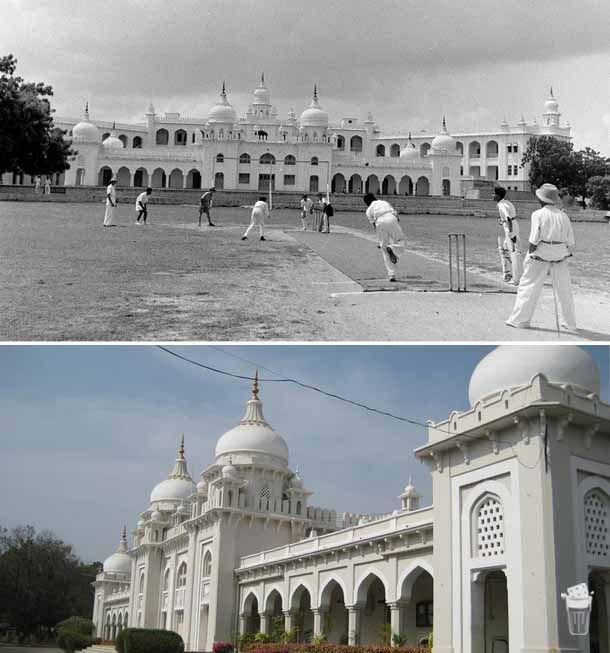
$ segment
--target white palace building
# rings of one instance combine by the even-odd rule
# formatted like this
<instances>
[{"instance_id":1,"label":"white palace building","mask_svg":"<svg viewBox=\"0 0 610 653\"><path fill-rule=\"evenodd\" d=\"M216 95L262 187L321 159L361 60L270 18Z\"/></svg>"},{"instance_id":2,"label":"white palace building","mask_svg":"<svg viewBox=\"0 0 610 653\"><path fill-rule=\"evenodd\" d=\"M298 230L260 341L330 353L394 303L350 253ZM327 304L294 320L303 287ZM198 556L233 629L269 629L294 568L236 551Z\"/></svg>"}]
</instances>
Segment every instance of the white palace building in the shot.
<instances>
[{"instance_id":1,"label":"white palace building","mask_svg":"<svg viewBox=\"0 0 610 653\"><path fill-rule=\"evenodd\" d=\"M277 191L352 193L370 192L393 195L460 195L477 180L483 179L500 183L509 189L528 190L528 167L520 168L521 159L531 136L548 135L570 140L571 128L561 125L559 107L551 89L540 122L509 124L505 120L493 131L449 135L444 117L438 134L424 132L390 135L382 133L370 113L364 122L348 117L335 124L329 123L329 114L322 109L315 87L311 104L298 117L292 109L285 118L279 118L263 76L245 115L240 117L231 105L224 84L218 103L211 108L206 118L189 118L176 113L157 114L151 103L141 124L115 124L91 119L87 107L82 121L56 117L55 124L66 131L77 153L65 174L54 176L54 184L73 186L106 186L113 175L117 177L119 187L143 187L183 189L196 189L214 186L218 189L249 191L267 190L270 182ZM33 179L7 173L2 180L5 184L33 184Z\"/></svg>"},{"instance_id":2,"label":"white palace building","mask_svg":"<svg viewBox=\"0 0 610 653\"><path fill-rule=\"evenodd\" d=\"M125 625L171 629L181 634L189 651L210 651L215 641L235 639L237 633L269 632L272 628L295 629L300 642L324 633L330 643L380 643L384 634L401 634L410 645L428 641L432 631L435 653L567 652L610 653L610 405L600 400L600 373L589 354L574 346L499 347L480 360L468 385L471 408L429 425L428 442L414 452L432 474L433 505L423 506L411 482L405 487L396 510L384 515L343 514L309 505L310 493L297 473L290 469L287 441L266 422L256 381L242 420L218 439L214 459L195 484L188 472L183 445L168 478L156 485L128 543L124 532L118 551L108 558L95 582L94 620L98 635L111 640ZM588 582L594 594L590 636L570 636L562 592L578 582Z\"/></svg>"}]
</instances>

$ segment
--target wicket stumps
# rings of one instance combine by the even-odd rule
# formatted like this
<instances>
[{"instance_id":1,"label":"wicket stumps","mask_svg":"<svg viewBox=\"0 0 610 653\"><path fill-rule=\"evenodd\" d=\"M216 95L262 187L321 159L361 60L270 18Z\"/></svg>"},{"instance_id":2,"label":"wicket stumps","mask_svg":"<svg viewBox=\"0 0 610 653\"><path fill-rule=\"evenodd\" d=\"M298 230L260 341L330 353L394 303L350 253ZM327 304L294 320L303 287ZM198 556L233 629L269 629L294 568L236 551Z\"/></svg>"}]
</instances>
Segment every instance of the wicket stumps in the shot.
<instances>
[{"instance_id":1,"label":"wicket stumps","mask_svg":"<svg viewBox=\"0 0 610 653\"><path fill-rule=\"evenodd\" d=\"M465 234L449 234L449 273L450 291L455 292L467 292L466 256L466 238ZM455 274L454 271L454 261L455 263Z\"/></svg>"}]
</instances>

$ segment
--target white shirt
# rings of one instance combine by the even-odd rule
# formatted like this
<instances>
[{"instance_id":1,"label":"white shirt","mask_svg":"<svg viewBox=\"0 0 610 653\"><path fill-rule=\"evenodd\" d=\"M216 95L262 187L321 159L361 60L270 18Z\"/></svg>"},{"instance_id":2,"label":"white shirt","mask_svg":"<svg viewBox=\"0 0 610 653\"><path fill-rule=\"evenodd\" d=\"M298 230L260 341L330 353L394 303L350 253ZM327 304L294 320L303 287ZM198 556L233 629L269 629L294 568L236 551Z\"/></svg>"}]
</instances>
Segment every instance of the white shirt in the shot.
<instances>
[{"instance_id":1,"label":"white shirt","mask_svg":"<svg viewBox=\"0 0 610 653\"><path fill-rule=\"evenodd\" d=\"M554 205L547 205L533 212L531 218L531 228L529 242L535 245L543 242L559 242L564 243L569 247L574 247L575 241L572 226L568 215L558 207Z\"/></svg>"},{"instance_id":2,"label":"white shirt","mask_svg":"<svg viewBox=\"0 0 610 653\"><path fill-rule=\"evenodd\" d=\"M366 211L366 216L370 223L374 225L379 218L389 213L395 216L398 215L396 211L387 201L383 200L374 200L370 205Z\"/></svg>"},{"instance_id":3,"label":"white shirt","mask_svg":"<svg viewBox=\"0 0 610 653\"><path fill-rule=\"evenodd\" d=\"M148 202L149 195L148 197L148 193L144 192L139 195L138 196L136 200L136 210L140 210L140 208L145 209Z\"/></svg>"},{"instance_id":4,"label":"white shirt","mask_svg":"<svg viewBox=\"0 0 610 653\"><path fill-rule=\"evenodd\" d=\"M263 213L265 217L269 217L269 209L268 205L265 201L259 200L254 204L252 214L259 213L257 214Z\"/></svg>"},{"instance_id":5,"label":"white shirt","mask_svg":"<svg viewBox=\"0 0 610 653\"><path fill-rule=\"evenodd\" d=\"M113 205L116 204L116 190L114 185L110 184L107 188L107 200L108 202L108 197L109 195Z\"/></svg>"},{"instance_id":6,"label":"white shirt","mask_svg":"<svg viewBox=\"0 0 610 653\"><path fill-rule=\"evenodd\" d=\"M307 212L311 209L313 205L313 201L309 198L305 199L302 199L300 203L301 209Z\"/></svg>"},{"instance_id":7,"label":"white shirt","mask_svg":"<svg viewBox=\"0 0 610 653\"><path fill-rule=\"evenodd\" d=\"M500 221L505 222L516 217L516 210L513 204L509 200L503 199L497 203L498 210L500 215Z\"/></svg>"}]
</instances>

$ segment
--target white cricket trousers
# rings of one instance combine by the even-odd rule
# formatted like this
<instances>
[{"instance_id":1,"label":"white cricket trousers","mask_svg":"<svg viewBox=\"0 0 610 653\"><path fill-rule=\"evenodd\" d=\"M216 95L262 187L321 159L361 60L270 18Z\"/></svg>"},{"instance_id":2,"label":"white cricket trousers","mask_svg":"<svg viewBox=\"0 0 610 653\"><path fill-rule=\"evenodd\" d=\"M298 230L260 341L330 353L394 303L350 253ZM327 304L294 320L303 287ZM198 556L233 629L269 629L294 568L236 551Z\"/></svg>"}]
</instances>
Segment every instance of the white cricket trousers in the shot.
<instances>
[{"instance_id":1,"label":"white cricket trousers","mask_svg":"<svg viewBox=\"0 0 610 653\"><path fill-rule=\"evenodd\" d=\"M546 276L550 272L554 289L557 296L560 322L562 326L572 330L576 328L575 310L571 288L571 283L567 260L552 262L534 259L528 255L525 260L523 273L521 277L513 310L508 321L518 326L526 326L530 323L542 290Z\"/></svg>"},{"instance_id":2,"label":"white cricket trousers","mask_svg":"<svg viewBox=\"0 0 610 653\"><path fill-rule=\"evenodd\" d=\"M112 226L113 222L114 212L115 207L113 206L109 203L106 204L106 209L104 221L104 226Z\"/></svg>"},{"instance_id":3,"label":"white cricket trousers","mask_svg":"<svg viewBox=\"0 0 610 653\"><path fill-rule=\"evenodd\" d=\"M391 247L398 259L402 253L405 246L405 236L396 217L392 213L387 213L376 220L375 226L378 239L387 273L389 278L395 278L396 272L396 265L392 263L386 250L387 247Z\"/></svg>"},{"instance_id":4,"label":"white cricket trousers","mask_svg":"<svg viewBox=\"0 0 610 653\"><path fill-rule=\"evenodd\" d=\"M252 231L257 226L259 227L260 237L264 237L264 224L265 216L264 211L256 210L252 212L251 218L251 222L243 236L248 237Z\"/></svg>"}]
</instances>

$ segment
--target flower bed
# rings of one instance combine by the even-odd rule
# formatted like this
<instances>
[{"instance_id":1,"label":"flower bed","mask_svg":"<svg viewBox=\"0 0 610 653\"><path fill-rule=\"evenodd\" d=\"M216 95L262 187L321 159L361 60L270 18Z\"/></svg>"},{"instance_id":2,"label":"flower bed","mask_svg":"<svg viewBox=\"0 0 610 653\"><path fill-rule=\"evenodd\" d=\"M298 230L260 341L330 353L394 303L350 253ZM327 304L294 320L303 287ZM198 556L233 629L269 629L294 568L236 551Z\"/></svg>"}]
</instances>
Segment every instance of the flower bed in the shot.
<instances>
[{"instance_id":1,"label":"flower bed","mask_svg":"<svg viewBox=\"0 0 610 653\"><path fill-rule=\"evenodd\" d=\"M243 649L249 653L431 653L431 649L427 647L405 645L398 647L393 647L380 645L354 646L327 643L321 644L301 644L297 643L283 644L262 644L252 643Z\"/></svg>"}]
</instances>

